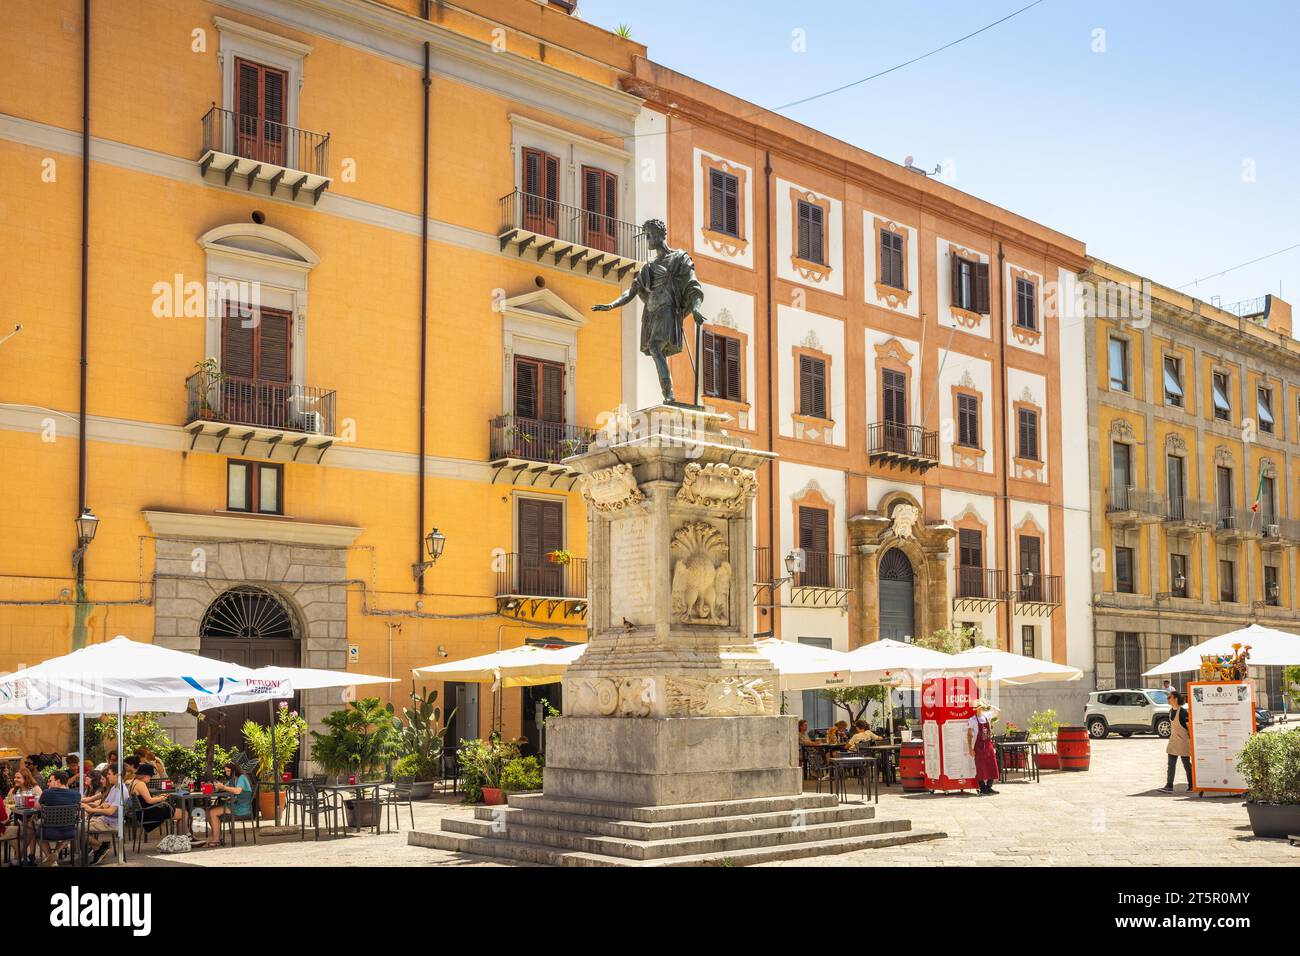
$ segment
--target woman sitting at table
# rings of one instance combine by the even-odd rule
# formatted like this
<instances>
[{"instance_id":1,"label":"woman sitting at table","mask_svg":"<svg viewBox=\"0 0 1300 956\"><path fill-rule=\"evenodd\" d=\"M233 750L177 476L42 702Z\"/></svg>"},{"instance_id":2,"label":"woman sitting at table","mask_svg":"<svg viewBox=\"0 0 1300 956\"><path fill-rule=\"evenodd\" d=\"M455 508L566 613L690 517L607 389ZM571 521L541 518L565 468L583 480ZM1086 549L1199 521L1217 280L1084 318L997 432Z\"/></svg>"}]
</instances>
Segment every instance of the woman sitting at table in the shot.
<instances>
[{"instance_id":1,"label":"woman sitting at table","mask_svg":"<svg viewBox=\"0 0 1300 956\"><path fill-rule=\"evenodd\" d=\"M136 797L140 801L139 822L147 834L174 818L180 822L183 812L179 809L173 810L165 793L154 794L150 791L149 784L155 775L155 769L152 764L141 762L137 768L134 776L128 785L128 795Z\"/></svg>"},{"instance_id":2,"label":"woman sitting at table","mask_svg":"<svg viewBox=\"0 0 1300 956\"><path fill-rule=\"evenodd\" d=\"M867 721L860 719L854 723L855 734L848 740L848 748L850 751L858 749L859 744L869 744L878 742L884 738L870 731Z\"/></svg>"},{"instance_id":3,"label":"woman sitting at table","mask_svg":"<svg viewBox=\"0 0 1300 956\"><path fill-rule=\"evenodd\" d=\"M797 724L799 742L800 746L810 746L814 743L809 734L809 722L805 719L801 719Z\"/></svg>"},{"instance_id":4,"label":"woman sitting at table","mask_svg":"<svg viewBox=\"0 0 1300 956\"><path fill-rule=\"evenodd\" d=\"M840 720L827 732L827 742L834 743L844 743L848 737L849 725L847 721Z\"/></svg>"},{"instance_id":5,"label":"woman sitting at table","mask_svg":"<svg viewBox=\"0 0 1300 956\"><path fill-rule=\"evenodd\" d=\"M39 800L42 790L38 777L29 765L25 763L16 770L13 783L5 798L10 804L15 804L29 796Z\"/></svg>"},{"instance_id":6,"label":"woman sitting at table","mask_svg":"<svg viewBox=\"0 0 1300 956\"><path fill-rule=\"evenodd\" d=\"M146 747L140 747L135 751L134 756L138 759L139 763L150 763L155 769L155 776L161 779L168 778L168 774L162 760L150 750Z\"/></svg>"},{"instance_id":7,"label":"woman sitting at table","mask_svg":"<svg viewBox=\"0 0 1300 956\"><path fill-rule=\"evenodd\" d=\"M223 792L235 794L234 800L227 806L220 805L209 807L207 811L209 839L203 846L216 847L220 845L220 820L222 816L229 813L237 820L252 820L253 800L253 786L247 775L241 772L234 763L229 761L225 764L226 784L213 782L213 792Z\"/></svg>"}]
</instances>

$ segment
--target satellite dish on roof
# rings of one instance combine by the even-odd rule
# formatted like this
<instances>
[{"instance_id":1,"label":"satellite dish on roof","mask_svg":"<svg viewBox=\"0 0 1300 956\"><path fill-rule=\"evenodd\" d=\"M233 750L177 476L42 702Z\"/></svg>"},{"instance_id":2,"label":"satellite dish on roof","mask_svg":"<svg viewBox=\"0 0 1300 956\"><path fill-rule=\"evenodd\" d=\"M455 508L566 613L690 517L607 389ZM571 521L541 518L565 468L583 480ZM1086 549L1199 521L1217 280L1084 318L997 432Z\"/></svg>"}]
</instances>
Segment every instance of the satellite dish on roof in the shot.
<instances>
[{"instance_id":1,"label":"satellite dish on roof","mask_svg":"<svg viewBox=\"0 0 1300 956\"><path fill-rule=\"evenodd\" d=\"M905 159L904 165L910 168L913 164L913 156L909 154Z\"/></svg>"}]
</instances>

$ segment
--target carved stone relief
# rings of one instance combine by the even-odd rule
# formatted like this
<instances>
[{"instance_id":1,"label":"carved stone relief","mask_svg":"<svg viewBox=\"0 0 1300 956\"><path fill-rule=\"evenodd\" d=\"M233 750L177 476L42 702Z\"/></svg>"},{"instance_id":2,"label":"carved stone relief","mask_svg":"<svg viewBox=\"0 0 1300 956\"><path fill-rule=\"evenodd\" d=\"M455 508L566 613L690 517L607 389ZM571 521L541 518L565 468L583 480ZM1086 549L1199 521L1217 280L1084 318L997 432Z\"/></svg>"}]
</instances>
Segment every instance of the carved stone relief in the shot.
<instances>
[{"instance_id":1,"label":"carved stone relief","mask_svg":"<svg viewBox=\"0 0 1300 956\"><path fill-rule=\"evenodd\" d=\"M673 561L671 606L673 621L690 624L727 625L730 621L730 587L732 568L727 558L728 546L722 531L704 521L689 521L673 532L670 551Z\"/></svg>"}]
</instances>

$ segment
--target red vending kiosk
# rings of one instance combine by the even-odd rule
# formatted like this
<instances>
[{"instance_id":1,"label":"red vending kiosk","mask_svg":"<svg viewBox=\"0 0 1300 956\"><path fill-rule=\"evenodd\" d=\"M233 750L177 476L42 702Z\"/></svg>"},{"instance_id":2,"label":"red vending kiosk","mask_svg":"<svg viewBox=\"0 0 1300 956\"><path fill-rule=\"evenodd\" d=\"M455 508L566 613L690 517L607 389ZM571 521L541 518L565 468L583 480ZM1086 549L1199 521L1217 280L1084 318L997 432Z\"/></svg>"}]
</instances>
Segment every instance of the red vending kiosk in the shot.
<instances>
[{"instance_id":1,"label":"red vending kiosk","mask_svg":"<svg viewBox=\"0 0 1300 956\"><path fill-rule=\"evenodd\" d=\"M978 789L974 758L968 746L968 719L974 715L974 705L978 697L978 687L974 676L946 676L924 679L922 686L922 737L924 744L923 787L930 791Z\"/></svg>"}]
</instances>

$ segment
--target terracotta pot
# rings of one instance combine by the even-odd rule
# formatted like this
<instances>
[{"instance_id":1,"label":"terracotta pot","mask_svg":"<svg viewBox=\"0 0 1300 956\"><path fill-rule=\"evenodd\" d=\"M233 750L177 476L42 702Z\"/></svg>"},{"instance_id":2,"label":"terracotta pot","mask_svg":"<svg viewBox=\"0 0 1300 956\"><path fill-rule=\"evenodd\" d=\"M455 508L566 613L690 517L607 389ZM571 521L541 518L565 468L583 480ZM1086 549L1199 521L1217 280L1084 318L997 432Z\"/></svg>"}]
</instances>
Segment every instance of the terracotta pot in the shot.
<instances>
[{"instance_id":1,"label":"terracotta pot","mask_svg":"<svg viewBox=\"0 0 1300 956\"><path fill-rule=\"evenodd\" d=\"M1059 754L1054 752L1040 752L1038 756L1038 766L1040 770L1060 770L1060 765Z\"/></svg>"},{"instance_id":2,"label":"terracotta pot","mask_svg":"<svg viewBox=\"0 0 1300 956\"><path fill-rule=\"evenodd\" d=\"M275 822L274 810L275 796L274 791L268 784L266 789L260 790L258 796L260 816L261 820ZM284 812L288 790L281 786L280 795L280 811Z\"/></svg>"},{"instance_id":3,"label":"terracotta pot","mask_svg":"<svg viewBox=\"0 0 1300 956\"><path fill-rule=\"evenodd\" d=\"M486 805L500 805L504 802L501 788L482 787L483 801Z\"/></svg>"}]
</instances>

